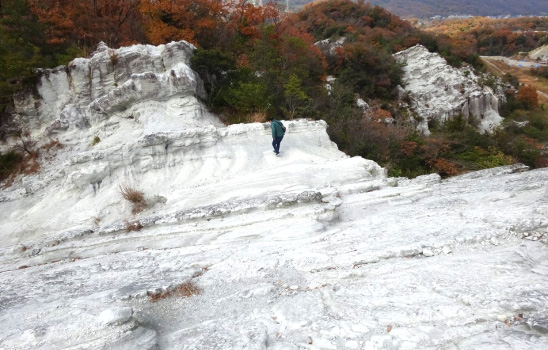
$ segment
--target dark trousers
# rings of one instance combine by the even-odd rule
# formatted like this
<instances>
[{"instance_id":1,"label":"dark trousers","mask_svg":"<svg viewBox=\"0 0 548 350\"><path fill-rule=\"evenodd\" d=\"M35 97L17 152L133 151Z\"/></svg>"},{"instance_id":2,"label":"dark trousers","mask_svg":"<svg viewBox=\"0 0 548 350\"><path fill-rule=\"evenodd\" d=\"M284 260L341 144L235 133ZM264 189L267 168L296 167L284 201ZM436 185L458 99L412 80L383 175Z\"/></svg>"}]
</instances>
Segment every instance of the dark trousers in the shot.
<instances>
[{"instance_id":1,"label":"dark trousers","mask_svg":"<svg viewBox=\"0 0 548 350\"><path fill-rule=\"evenodd\" d=\"M283 135L282 137L274 138L272 143L273 149L274 147L274 151L277 155L279 152L280 144L283 138Z\"/></svg>"}]
</instances>

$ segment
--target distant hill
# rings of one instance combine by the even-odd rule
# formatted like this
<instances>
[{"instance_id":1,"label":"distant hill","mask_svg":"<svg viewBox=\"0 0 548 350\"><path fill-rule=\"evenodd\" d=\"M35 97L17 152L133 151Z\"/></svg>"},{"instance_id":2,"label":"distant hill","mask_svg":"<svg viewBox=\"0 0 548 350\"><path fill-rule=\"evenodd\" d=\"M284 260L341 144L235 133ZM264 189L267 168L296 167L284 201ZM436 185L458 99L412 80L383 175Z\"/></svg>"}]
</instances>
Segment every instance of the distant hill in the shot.
<instances>
[{"instance_id":1,"label":"distant hill","mask_svg":"<svg viewBox=\"0 0 548 350\"><path fill-rule=\"evenodd\" d=\"M484 0L480 1L476 0L372 0L366 2L384 7L394 14L405 17L409 17L426 18L434 16L466 15L481 16L502 16L509 15L513 16L524 15L531 15L544 16L548 15L548 1L544 0ZM311 2L311 0L290 0L290 7L299 7Z\"/></svg>"}]
</instances>

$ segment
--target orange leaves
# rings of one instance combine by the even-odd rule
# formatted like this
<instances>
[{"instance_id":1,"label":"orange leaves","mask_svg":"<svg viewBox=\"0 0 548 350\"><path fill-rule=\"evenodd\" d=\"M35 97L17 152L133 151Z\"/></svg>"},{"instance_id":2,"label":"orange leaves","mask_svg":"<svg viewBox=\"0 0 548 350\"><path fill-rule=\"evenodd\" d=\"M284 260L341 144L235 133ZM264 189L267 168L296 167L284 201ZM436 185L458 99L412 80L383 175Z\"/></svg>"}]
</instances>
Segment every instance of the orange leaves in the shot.
<instances>
[{"instance_id":1,"label":"orange leaves","mask_svg":"<svg viewBox=\"0 0 548 350\"><path fill-rule=\"evenodd\" d=\"M139 7L139 11L143 18L143 23L146 34L153 44L163 44L170 41L184 40L203 45L207 42L209 45L219 37L218 32L223 24L223 19L227 14L227 10L224 5L224 1L208 0L157 0L155 1L142 1Z\"/></svg>"},{"instance_id":2,"label":"orange leaves","mask_svg":"<svg viewBox=\"0 0 548 350\"><path fill-rule=\"evenodd\" d=\"M365 26L369 26L370 25L372 21L371 17L370 17L366 15L365 15L361 17L361 19L363 23Z\"/></svg>"},{"instance_id":3,"label":"orange leaves","mask_svg":"<svg viewBox=\"0 0 548 350\"><path fill-rule=\"evenodd\" d=\"M260 37L258 25L264 22L263 13L261 9L252 5L247 3L241 5L238 9L239 10L237 14L238 18L236 18L238 25L238 29L241 34L249 37L258 39Z\"/></svg>"},{"instance_id":4,"label":"orange leaves","mask_svg":"<svg viewBox=\"0 0 548 350\"><path fill-rule=\"evenodd\" d=\"M520 51L528 51L539 46L545 35L543 34L548 24L548 20L530 17L507 19L493 19L482 17L475 17L473 18L444 20L443 22L434 24L433 28L428 29L434 32L446 35L450 38L451 44L456 46L456 53L463 58L468 54L478 52L487 55L500 55L509 56ZM466 48L467 43L469 47Z\"/></svg>"},{"instance_id":5,"label":"orange leaves","mask_svg":"<svg viewBox=\"0 0 548 350\"><path fill-rule=\"evenodd\" d=\"M70 33L76 30L75 25L72 19L74 13L72 6L63 6L57 1L49 1L29 0L29 5L32 12L38 17L39 21L47 27L46 34L46 41L51 44L57 44L65 42L70 37Z\"/></svg>"},{"instance_id":6,"label":"orange leaves","mask_svg":"<svg viewBox=\"0 0 548 350\"><path fill-rule=\"evenodd\" d=\"M241 54L238 58L236 63L238 67L250 67L250 61L248 55L244 54Z\"/></svg>"},{"instance_id":7,"label":"orange leaves","mask_svg":"<svg viewBox=\"0 0 548 350\"><path fill-rule=\"evenodd\" d=\"M374 118L378 120L383 122L387 120L386 119L392 118L392 115L387 111L383 109L379 108L380 109L375 110L374 114Z\"/></svg>"},{"instance_id":8,"label":"orange leaves","mask_svg":"<svg viewBox=\"0 0 548 350\"><path fill-rule=\"evenodd\" d=\"M239 0L235 8L231 13L230 17L230 21L237 25L235 29L239 34L250 39L260 39L260 25L268 23L278 23L280 19L280 14L274 3L270 2L264 6L256 7L244 0Z\"/></svg>"},{"instance_id":9,"label":"orange leaves","mask_svg":"<svg viewBox=\"0 0 548 350\"><path fill-rule=\"evenodd\" d=\"M516 98L519 101L526 105L529 109L534 109L538 108L538 100L537 91L534 87L530 86L521 86L518 91Z\"/></svg>"},{"instance_id":10,"label":"orange leaves","mask_svg":"<svg viewBox=\"0 0 548 350\"><path fill-rule=\"evenodd\" d=\"M184 7L184 1L177 1L160 0L152 2L146 1L141 3L139 10L143 18L145 32L151 43L156 45L165 43L170 41L185 40L192 42L194 41L194 33L190 27L191 21L187 12Z\"/></svg>"},{"instance_id":11,"label":"orange leaves","mask_svg":"<svg viewBox=\"0 0 548 350\"><path fill-rule=\"evenodd\" d=\"M399 158L402 164L409 163L409 160L414 160L424 165L425 169L434 170L439 174L443 176L453 176L462 173L462 167L455 161L450 159L452 156L452 147L448 140L441 138L428 137L430 138L425 138L421 141L413 140L405 140L399 143Z\"/></svg>"},{"instance_id":12,"label":"orange leaves","mask_svg":"<svg viewBox=\"0 0 548 350\"><path fill-rule=\"evenodd\" d=\"M418 147L418 143L413 141L403 141L401 145L401 153L408 157L412 156L417 148Z\"/></svg>"},{"instance_id":13,"label":"orange leaves","mask_svg":"<svg viewBox=\"0 0 548 350\"><path fill-rule=\"evenodd\" d=\"M433 163L433 167L437 170L438 173L443 175L452 176L460 174L460 170L458 166L453 162L444 158L438 158L440 159L436 159Z\"/></svg>"},{"instance_id":14,"label":"orange leaves","mask_svg":"<svg viewBox=\"0 0 548 350\"><path fill-rule=\"evenodd\" d=\"M46 28L47 43L68 45L78 43L79 46L94 46L100 41L104 41L110 46L116 46L133 43L139 39L139 27L135 25L138 21L136 8L140 0L75 0L71 1L55 0L28 0L31 10Z\"/></svg>"},{"instance_id":15,"label":"orange leaves","mask_svg":"<svg viewBox=\"0 0 548 350\"><path fill-rule=\"evenodd\" d=\"M335 71L337 71L339 67L343 64L345 57L345 52L343 48L341 47L335 47L335 51L337 59L333 65L334 72Z\"/></svg>"},{"instance_id":16,"label":"orange leaves","mask_svg":"<svg viewBox=\"0 0 548 350\"><path fill-rule=\"evenodd\" d=\"M425 144L420 147L420 156L422 160L432 168L435 169L438 174L448 176L453 176L461 173L461 167L455 162L444 157L450 155L452 150L448 140L441 138L427 138Z\"/></svg>"},{"instance_id":17,"label":"orange leaves","mask_svg":"<svg viewBox=\"0 0 548 350\"><path fill-rule=\"evenodd\" d=\"M324 57L320 50L313 43L313 38L307 33L298 32L295 28L287 28L278 38L278 49L282 58L283 64L285 66L301 67L305 71L310 73L314 72L319 75L325 69L326 65Z\"/></svg>"},{"instance_id":18,"label":"orange leaves","mask_svg":"<svg viewBox=\"0 0 548 350\"><path fill-rule=\"evenodd\" d=\"M194 32L189 29L179 29L169 25L160 21L151 25L145 27L146 29L147 35L151 43L155 45L163 44L167 42L174 41L185 40L191 43L195 44L194 36Z\"/></svg>"}]
</instances>

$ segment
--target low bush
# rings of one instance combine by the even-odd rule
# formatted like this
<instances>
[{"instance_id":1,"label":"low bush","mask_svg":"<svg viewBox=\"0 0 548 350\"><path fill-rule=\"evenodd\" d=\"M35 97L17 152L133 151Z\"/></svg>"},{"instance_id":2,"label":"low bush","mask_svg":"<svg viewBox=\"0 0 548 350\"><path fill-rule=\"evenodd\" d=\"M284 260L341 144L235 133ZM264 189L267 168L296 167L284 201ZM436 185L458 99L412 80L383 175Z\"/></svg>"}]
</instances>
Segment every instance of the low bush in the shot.
<instances>
[{"instance_id":1,"label":"low bush","mask_svg":"<svg viewBox=\"0 0 548 350\"><path fill-rule=\"evenodd\" d=\"M143 227L139 220L135 221L131 221L131 222L126 220L125 223L126 228L126 232L139 231L143 228Z\"/></svg>"},{"instance_id":2,"label":"low bush","mask_svg":"<svg viewBox=\"0 0 548 350\"><path fill-rule=\"evenodd\" d=\"M15 150L11 150L4 154L0 153L0 181L8 180L7 181L2 188L6 188L12 185L15 179L18 174L29 175L38 173L40 169L40 164L38 160L39 156L38 151L33 151L29 153L22 154Z\"/></svg>"},{"instance_id":3,"label":"low bush","mask_svg":"<svg viewBox=\"0 0 548 350\"><path fill-rule=\"evenodd\" d=\"M143 192L136 189L127 185L119 185L119 191L123 198L132 203L132 214L137 214L145 210L148 206L145 200Z\"/></svg>"},{"instance_id":4,"label":"low bush","mask_svg":"<svg viewBox=\"0 0 548 350\"><path fill-rule=\"evenodd\" d=\"M43 145L42 148L49 152L49 151L57 149L63 149L64 147L64 145L57 140L51 140L51 141Z\"/></svg>"},{"instance_id":5,"label":"low bush","mask_svg":"<svg viewBox=\"0 0 548 350\"><path fill-rule=\"evenodd\" d=\"M0 182L8 178L18 170L22 163L24 158L21 154L12 150L5 153L0 153Z\"/></svg>"},{"instance_id":6,"label":"low bush","mask_svg":"<svg viewBox=\"0 0 548 350\"><path fill-rule=\"evenodd\" d=\"M177 286L176 288L159 292L149 292L148 294L152 302L154 302L170 297L174 295L181 297L190 297L193 295L197 295L200 293L200 289L195 285L193 281L188 281Z\"/></svg>"},{"instance_id":7,"label":"low bush","mask_svg":"<svg viewBox=\"0 0 548 350\"><path fill-rule=\"evenodd\" d=\"M543 150L548 142L548 118L543 110L533 110L517 109L510 112L501 128L494 134L494 140L498 148L502 150L505 154L514 158L519 162L535 168L547 166L548 156Z\"/></svg>"}]
</instances>

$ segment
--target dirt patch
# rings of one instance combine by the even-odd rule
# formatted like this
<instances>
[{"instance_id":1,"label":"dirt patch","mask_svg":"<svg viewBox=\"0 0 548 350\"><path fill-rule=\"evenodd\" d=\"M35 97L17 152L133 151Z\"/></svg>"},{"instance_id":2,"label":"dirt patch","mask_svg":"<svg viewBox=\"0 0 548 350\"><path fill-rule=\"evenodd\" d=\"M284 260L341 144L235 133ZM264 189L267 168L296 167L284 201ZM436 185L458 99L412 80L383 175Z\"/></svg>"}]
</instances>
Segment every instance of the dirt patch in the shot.
<instances>
[{"instance_id":1,"label":"dirt patch","mask_svg":"<svg viewBox=\"0 0 548 350\"><path fill-rule=\"evenodd\" d=\"M534 76L530 72L531 68L511 66L505 62L498 59L490 59L482 56L483 63L484 61L488 69L494 74L501 76L507 73L509 73L516 77L522 84L533 86L537 91L539 105L540 104L548 105L548 80Z\"/></svg>"}]
</instances>

